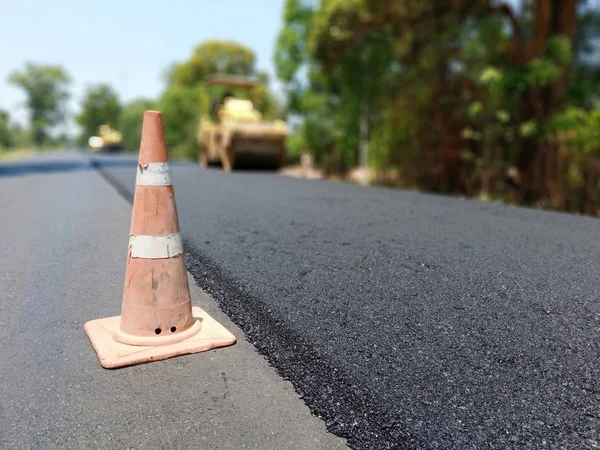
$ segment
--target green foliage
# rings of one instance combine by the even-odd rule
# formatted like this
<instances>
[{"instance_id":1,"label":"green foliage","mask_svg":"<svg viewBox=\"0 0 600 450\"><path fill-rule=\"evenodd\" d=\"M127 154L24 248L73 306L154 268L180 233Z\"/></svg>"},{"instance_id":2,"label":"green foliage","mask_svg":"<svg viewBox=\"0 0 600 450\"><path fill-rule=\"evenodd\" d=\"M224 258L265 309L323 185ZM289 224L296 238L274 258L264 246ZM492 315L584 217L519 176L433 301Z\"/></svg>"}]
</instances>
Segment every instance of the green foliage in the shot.
<instances>
[{"instance_id":1,"label":"green foliage","mask_svg":"<svg viewBox=\"0 0 600 450\"><path fill-rule=\"evenodd\" d=\"M181 63L175 65L168 74L167 78L169 86L195 86L205 80L210 76L216 73L222 73L238 75L255 75L255 53L251 50L243 45L230 41L219 41L213 40L202 43L195 48L190 59Z\"/></svg>"},{"instance_id":2,"label":"green foliage","mask_svg":"<svg viewBox=\"0 0 600 450\"><path fill-rule=\"evenodd\" d=\"M10 126L10 117L7 111L0 110L0 150L3 149L14 147L15 143L15 137L13 131Z\"/></svg>"},{"instance_id":3,"label":"green foliage","mask_svg":"<svg viewBox=\"0 0 600 450\"><path fill-rule=\"evenodd\" d=\"M31 128L25 127L19 124L15 124L11 126L11 131L14 141L14 148L18 148L22 149L31 148L33 144L33 137Z\"/></svg>"},{"instance_id":4,"label":"green foliage","mask_svg":"<svg viewBox=\"0 0 600 450\"><path fill-rule=\"evenodd\" d=\"M600 156L600 103L598 103L594 109L588 110L576 107L569 107L554 116L552 123L552 131L557 137L562 144L561 148L565 151L572 152L582 152L585 154L590 154L594 153Z\"/></svg>"},{"instance_id":5,"label":"green foliage","mask_svg":"<svg viewBox=\"0 0 600 450\"><path fill-rule=\"evenodd\" d=\"M320 70L313 64L308 47L308 39L313 22L314 12L312 7L305 0L286 0L284 7L284 25L280 32L276 43L274 59L277 74L280 80L284 82L287 92L287 110L292 113L307 113L324 107L323 103L316 107L305 104L312 100L306 98L309 93L314 93L318 96L325 78ZM302 75L307 72L310 89L306 89L305 81L302 79ZM321 96L321 100L326 100L326 96Z\"/></svg>"},{"instance_id":6,"label":"green foliage","mask_svg":"<svg viewBox=\"0 0 600 450\"><path fill-rule=\"evenodd\" d=\"M546 167L562 167L556 155L573 154L564 149L575 145L582 150L594 147L592 100L599 99L600 67L592 41L599 37L600 9L587 4L575 10L575 2L554 0L548 15L537 5L541 0L528 1L521 10L509 3L490 0L454 0L450 3L433 0L406 0L389 3L377 0L322 0L318 2L286 0L282 25L275 52L277 74L288 90L288 110L304 121L293 141L293 147L306 146L321 163L342 171L358 163L358 149L369 143L369 165L378 170L401 169L401 180L423 189L459 193L488 198L510 198L525 203L558 204L562 201ZM593 175L577 165L584 161L572 159L564 173L579 173L581 181ZM578 117L582 124L570 123L568 132L557 132L554 127L570 118ZM561 152L552 151L559 140ZM576 11L578 22L569 21Z\"/></svg>"},{"instance_id":7,"label":"green foliage","mask_svg":"<svg viewBox=\"0 0 600 450\"><path fill-rule=\"evenodd\" d=\"M395 171L405 185L427 190L464 194L485 199L505 199L531 205L541 204L577 211L599 213L600 148L600 61L596 56L600 25L600 8L593 3L549 0L550 8L538 8L543 0L523 2L524 8L493 0L397 0L285 0L282 25L274 51L275 70L287 93L284 112L268 88L269 76L257 70L254 51L237 42L212 40L200 43L187 60L172 64L165 73L165 90L156 101L139 100L120 107L117 96L107 85L89 87L77 119L85 135L93 134L100 123L117 121L124 134L126 149L138 149L144 109L162 109L168 146L175 158L195 158L197 127L202 114L212 114L226 91L239 97L246 94L245 89L209 85L206 78L217 73L257 77L262 83L248 95L267 120L285 115L298 124L286 145L292 160L306 150L329 171L344 172L359 163L368 148L368 165L380 172ZM32 128L20 128L10 124L7 114L0 112L0 146L19 146L32 140L38 145L57 143L64 137L50 138L50 133L64 118L70 78L60 66L26 63L24 70L13 73L8 80L26 91Z\"/></svg>"},{"instance_id":8,"label":"green foliage","mask_svg":"<svg viewBox=\"0 0 600 450\"><path fill-rule=\"evenodd\" d=\"M531 121L522 122L524 123L520 124L519 130L521 135L522 136L527 138L535 136L535 135L538 130L536 122L533 120L529 120Z\"/></svg>"},{"instance_id":9,"label":"green foliage","mask_svg":"<svg viewBox=\"0 0 600 450\"><path fill-rule=\"evenodd\" d=\"M140 144L144 110L151 110L155 108L155 103L153 100L145 99L137 99L124 105L121 111L117 128L123 133L124 147L126 151L137 152Z\"/></svg>"},{"instance_id":10,"label":"green foliage","mask_svg":"<svg viewBox=\"0 0 600 450\"><path fill-rule=\"evenodd\" d=\"M303 127L291 134L288 138L286 142L286 156L289 161L298 162L301 155L307 151L307 144Z\"/></svg>"},{"instance_id":11,"label":"green foliage","mask_svg":"<svg viewBox=\"0 0 600 450\"><path fill-rule=\"evenodd\" d=\"M312 148L316 160L326 159L328 164L345 171L357 162L360 142L367 140L370 131L379 114L380 95L389 87L391 54L393 45L387 28L375 30L364 36L357 36L353 31L367 13L365 3L359 0L323 0L315 10L306 2L298 0L287 0L284 9L284 25L279 35L275 55L278 76L286 83L289 92L288 107L291 112L303 114L312 123L302 128L302 132L309 133L323 117L328 117L327 148L317 143L319 149ZM366 126L366 135L361 138L358 125L362 120ZM308 73L307 83L300 81L300 73ZM310 146L311 138L307 134L304 139Z\"/></svg>"},{"instance_id":12,"label":"green foliage","mask_svg":"<svg viewBox=\"0 0 600 450\"><path fill-rule=\"evenodd\" d=\"M549 60L541 58L533 58L528 65L528 72L526 79L527 84L532 87L542 87L547 86L554 82L561 74L561 69Z\"/></svg>"},{"instance_id":13,"label":"green foliage","mask_svg":"<svg viewBox=\"0 0 600 450\"><path fill-rule=\"evenodd\" d=\"M418 115L410 110L410 102L402 98L385 108L381 122L373 130L370 140L370 155L369 162L371 167L377 170L384 171L388 169L407 169L408 162L415 157L419 150L419 138L417 130Z\"/></svg>"},{"instance_id":14,"label":"green foliage","mask_svg":"<svg viewBox=\"0 0 600 450\"><path fill-rule=\"evenodd\" d=\"M195 159L196 155L196 132L200 115L200 87L195 87L169 86L158 101L157 107L163 114L163 124L166 142L171 156L177 159Z\"/></svg>"},{"instance_id":15,"label":"green foliage","mask_svg":"<svg viewBox=\"0 0 600 450\"><path fill-rule=\"evenodd\" d=\"M286 0L284 7L284 25L279 34L276 43L274 59L278 77L287 84L297 81L296 77L301 67L307 62L308 56L306 43L312 22L313 10L302 0Z\"/></svg>"},{"instance_id":16,"label":"green foliage","mask_svg":"<svg viewBox=\"0 0 600 450\"><path fill-rule=\"evenodd\" d=\"M553 36L548 40L547 47L545 51L545 58L559 66L565 66L571 63L573 58L572 45L568 38L561 36Z\"/></svg>"},{"instance_id":17,"label":"green foliage","mask_svg":"<svg viewBox=\"0 0 600 450\"><path fill-rule=\"evenodd\" d=\"M47 143L50 128L61 123L65 118L66 113L65 109L69 94L67 89L71 81L69 76L62 67L55 65L45 65L28 62L22 71L16 71L10 74L8 81L24 90L27 96L27 102L35 145L41 146Z\"/></svg>"},{"instance_id":18,"label":"green foliage","mask_svg":"<svg viewBox=\"0 0 600 450\"><path fill-rule=\"evenodd\" d=\"M574 106L567 107L554 116L549 128L548 139L553 146L559 158L564 169L558 181L562 187L563 209L579 211L596 215L600 214L598 203L598 181L599 177L598 162L600 155L600 103L597 103L592 109L586 109Z\"/></svg>"},{"instance_id":19,"label":"green foliage","mask_svg":"<svg viewBox=\"0 0 600 450\"><path fill-rule=\"evenodd\" d=\"M323 113L318 113L309 116L304 122L304 139L316 162L323 163L329 170L335 163L335 159L330 150L334 147L337 136L334 122L331 116Z\"/></svg>"},{"instance_id":20,"label":"green foliage","mask_svg":"<svg viewBox=\"0 0 600 450\"><path fill-rule=\"evenodd\" d=\"M312 9L301 0L286 0L284 7L284 26L278 36L276 44L274 60L278 77L283 81L287 83L294 81L300 68L306 61L307 56L306 41L313 13Z\"/></svg>"},{"instance_id":21,"label":"green foliage","mask_svg":"<svg viewBox=\"0 0 600 450\"><path fill-rule=\"evenodd\" d=\"M82 101L80 114L76 116L76 122L82 127L82 133L80 137L80 143L84 146L89 137L95 135L102 124L108 124L114 127L119 123L119 116L121 112L121 105L117 94L108 84L99 84L87 87Z\"/></svg>"},{"instance_id":22,"label":"green foliage","mask_svg":"<svg viewBox=\"0 0 600 450\"><path fill-rule=\"evenodd\" d=\"M496 86L500 84L503 79L503 75L501 71L494 67L488 66L483 70L479 79L481 83L485 85Z\"/></svg>"}]
</instances>

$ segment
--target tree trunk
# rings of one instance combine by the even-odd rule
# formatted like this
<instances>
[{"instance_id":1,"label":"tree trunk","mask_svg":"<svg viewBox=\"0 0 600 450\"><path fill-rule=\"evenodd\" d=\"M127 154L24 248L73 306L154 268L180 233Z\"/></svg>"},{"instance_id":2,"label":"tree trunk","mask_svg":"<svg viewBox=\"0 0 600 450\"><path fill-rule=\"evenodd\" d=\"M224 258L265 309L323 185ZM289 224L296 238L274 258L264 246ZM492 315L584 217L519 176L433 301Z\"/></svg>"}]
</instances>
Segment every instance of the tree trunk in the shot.
<instances>
[{"instance_id":1,"label":"tree trunk","mask_svg":"<svg viewBox=\"0 0 600 450\"><path fill-rule=\"evenodd\" d=\"M533 8L534 16L534 35L528 46L526 62L534 58L542 57L547 48L549 39L554 36L565 36L573 46L577 19L576 12L578 0L536 0ZM547 165L545 158L556 158L556 152L549 148L544 151L544 145L532 140L524 140L517 159L517 165L523 181L521 192L521 202L529 205L537 199L542 199L548 195L548 175L544 169ZM558 110L564 101L567 91L570 66L567 66L561 76L552 85L541 88L532 88L524 94L521 103L521 121L535 119L539 126L545 126L554 113Z\"/></svg>"},{"instance_id":2,"label":"tree trunk","mask_svg":"<svg viewBox=\"0 0 600 450\"><path fill-rule=\"evenodd\" d=\"M360 111L359 134L359 153L360 183L364 185L368 184L369 179L368 168L368 152L369 118L368 109L366 100L363 100L361 106Z\"/></svg>"}]
</instances>

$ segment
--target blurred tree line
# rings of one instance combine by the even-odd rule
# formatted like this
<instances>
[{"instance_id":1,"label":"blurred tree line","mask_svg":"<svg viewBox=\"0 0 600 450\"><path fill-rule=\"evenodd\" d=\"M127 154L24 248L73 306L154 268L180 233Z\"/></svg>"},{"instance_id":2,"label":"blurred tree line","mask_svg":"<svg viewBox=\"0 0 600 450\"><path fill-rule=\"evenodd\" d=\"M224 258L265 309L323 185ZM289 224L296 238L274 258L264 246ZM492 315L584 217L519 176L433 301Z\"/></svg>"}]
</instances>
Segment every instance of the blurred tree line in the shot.
<instances>
[{"instance_id":1,"label":"blurred tree line","mask_svg":"<svg viewBox=\"0 0 600 450\"><path fill-rule=\"evenodd\" d=\"M0 110L0 149L22 148L31 146L40 147L62 145L66 144L67 136L63 133L57 133L53 136L49 134L50 129L63 123L67 114L66 103L69 97L68 86L71 80L69 76L61 66L38 64L27 62L22 70L18 70L11 73L8 78L9 83L23 89L27 97L26 104L29 114L29 128L11 121L9 111Z\"/></svg>"},{"instance_id":2,"label":"blurred tree line","mask_svg":"<svg viewBox=\"0 0 600 450\"><path fill-rule=\"evenodd\" d=\"M584 0L524 0L517 2L482 0L328 0L314 1L285 0L284 25L278 37L275 59L279 78L287 84L289 113L301 117L300 129L291 142L292 149L308 151L331 172L345 172L359 164L361 157L375 171L376 181L437 192L473 196L596 214L600 207L600 60L599 56L600 16L596 5Z\"/></svg>"},{"instance_id":3,"label":"blurred tree line","mask_svg":"<svg viewBox=\"0 0 600 450\"><path fill-rule=\"evenodd\" d=\"M308 152L328 174L344 174L360 165L369 167L376 183L598 215L600 202L600 10L591 0L285 0L284 17L273 54L278 78L285 88L285 104L282 109L268 89L269 76L257 69L255 52L238 42L211 40L198 45L187 60L175 63L164 71L165 88L158 98L122 102L110 86L103 84L87 86L76 121L81 129L80 146L105 122L124 132L126 150L137 151L144 109L161 109L172 157L196 159L196 134L201 114L223 95L223 89L207 88L207 78L214 73L254 76L265 84L252 92L252 100L267 118L286 116L294 130L288 141L288 152L293 158ZM28 63L8 79L26 92L31 126L25 129L12 123L7 111L0 111L0 147L15 147L29 141L40 147L52 142L49 131L65 118L70 77L61 67Z\"/></svg>"},{"instance_id":4,"label":"blurred tree line","mask_svg":"<svg viewBox=\"0 0 600 450\"><path fill-rule=\"evenodd\" d=\"M80 102L80 111L74 118L81 131L76 143L81 147L86 147L89 137L97 134L101 124L108 124L124 133L124 148L130 151L138 151L140 141L143 112L149 109L157 109L163 112L163 122L168 146L172 157L177 158L197 159L197 147L196 136L201 114L209 111L212 104L220 99L224 92L222 88L209 88L206 83L208 77L216 73L223 73L254 77L262 83L251 91L251 99L267 119L281 115L281 111L268 87L268 73L257 70L255 53L247 47L236 42L211 40L198 45L188 60L175 63L164 72L165 88L157 99L142 98L123 103L114 89L109 84L101 83L87 86ZM26 105L29 112L29 129L25 131L11 121L8 111L0 110L0 149L33 146L40 148L51 147L64 142L63 135L54 136L52 132L67 119L66 108L70 96L69 89L71 78L61 66L27 62L22 70L16 71L9 77L9 82L22 88L27 97ZM20 139L20 135L27 135L28 139ZM229 89L234 95L238 89Z\"/></svg>"}]
</instances>

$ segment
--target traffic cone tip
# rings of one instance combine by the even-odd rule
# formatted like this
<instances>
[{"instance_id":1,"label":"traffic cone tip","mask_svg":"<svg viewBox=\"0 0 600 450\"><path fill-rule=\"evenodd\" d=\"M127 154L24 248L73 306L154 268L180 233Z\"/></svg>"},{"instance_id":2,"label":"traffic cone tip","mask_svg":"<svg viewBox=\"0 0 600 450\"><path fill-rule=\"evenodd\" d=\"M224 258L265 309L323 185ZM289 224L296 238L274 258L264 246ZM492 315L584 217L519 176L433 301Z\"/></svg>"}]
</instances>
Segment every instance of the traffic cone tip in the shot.
<instances>
[{"instance_id":1,"label":"traffic cone tip","mask_svg":"<svg viewBox=\"0 0 600 450\"><path fill-rule=\"evenodd\" d=\"M138 163L142 166L148 163L165 163L168 161L167 152L164 136L162 120L162 114L160 111L146 110L143 116L142 131L139 154Z\"/></svg>"}]
</instances>

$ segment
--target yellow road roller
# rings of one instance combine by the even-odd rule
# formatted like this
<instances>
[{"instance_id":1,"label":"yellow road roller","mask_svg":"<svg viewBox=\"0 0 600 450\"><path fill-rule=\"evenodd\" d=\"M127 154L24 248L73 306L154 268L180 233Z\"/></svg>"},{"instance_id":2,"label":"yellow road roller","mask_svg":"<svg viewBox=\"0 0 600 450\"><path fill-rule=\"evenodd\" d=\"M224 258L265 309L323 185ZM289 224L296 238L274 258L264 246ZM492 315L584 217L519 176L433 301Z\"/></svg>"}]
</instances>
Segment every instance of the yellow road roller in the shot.
<instances>
[{"instance_id":1,"label":"yellow road roller","mask_svg":"<svg viewBox=\"0 0 600 450\"><path fill-rule=\"evenodd\" d=\"M203 111L198 130L197 139L199 146L198 158L201 166L205 167L210 164L220 163L224 170L229 172L238 168L250 167L277 170L283 165L285 157L285 144L288 133L288 127L285 121L279 120L265 121L262 113L256 109L249 95L250 90L260 83L248 77L225 75L214 75L208 81L208 88L219 86L244 92L244 96L237 96L226 90L219 103L214 104L212 112Z\"/></svg>"},{"instance_id":2,"label":"yellow road roller","mask_svg":"<svg viewBox=\"0 0 600 450\"><path fill-rule=\"evenodd\" d=\"M91 150L96 152L105 153L119 152L123 150L123 137L122 133L114 129L108 124L102 124L98 130L98 136L93 136L88 139L88 144Z\"/></svg>"}]
</instances>

